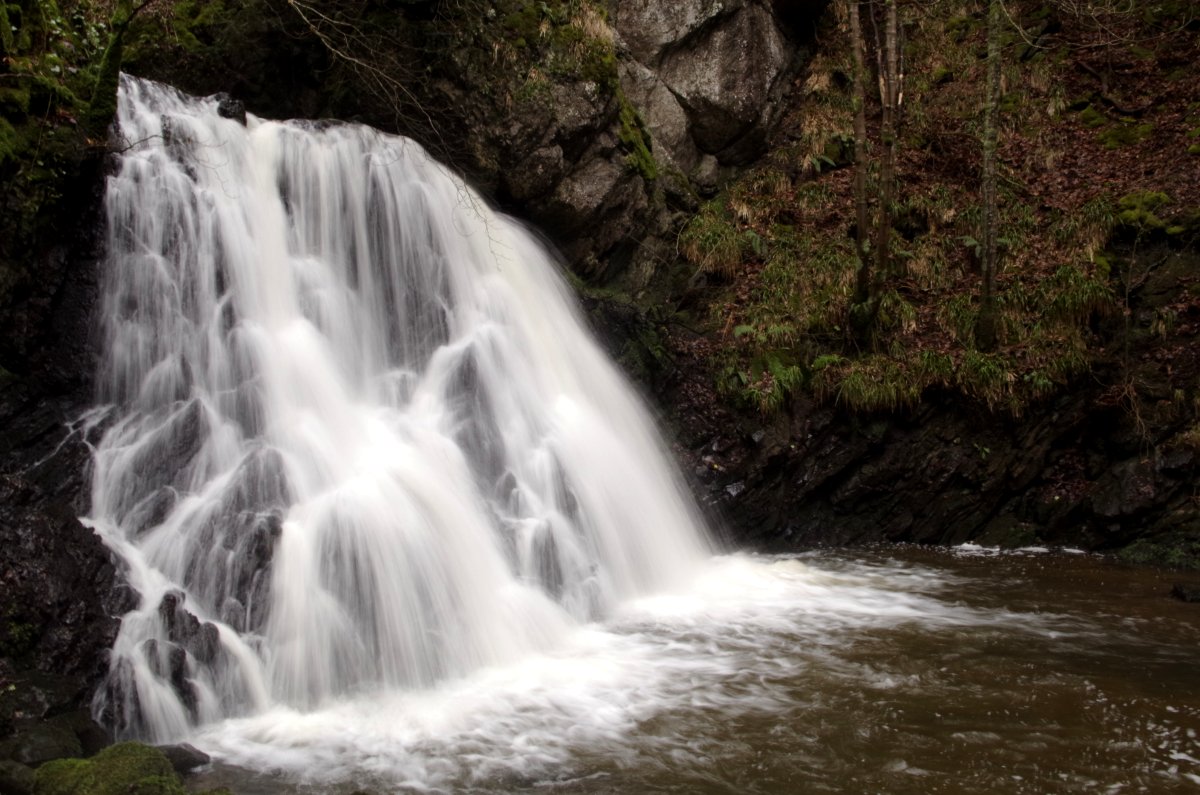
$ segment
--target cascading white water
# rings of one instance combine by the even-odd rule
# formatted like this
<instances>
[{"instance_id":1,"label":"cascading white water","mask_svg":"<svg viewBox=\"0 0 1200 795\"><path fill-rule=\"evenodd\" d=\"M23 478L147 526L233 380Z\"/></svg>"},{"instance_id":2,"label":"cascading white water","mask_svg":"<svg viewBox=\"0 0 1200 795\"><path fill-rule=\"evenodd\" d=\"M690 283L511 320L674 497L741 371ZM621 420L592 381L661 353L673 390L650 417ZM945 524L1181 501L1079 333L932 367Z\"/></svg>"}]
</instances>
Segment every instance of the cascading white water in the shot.
<instances>
[{"instance_id":1,"label":"cascading white water","mask_svg":"<svg viewBox=\"0 0 1200 795\"><path fill-rule=\"evenodd\" d=\"M124 620L97 710L122 733L160 740L182 736L198 724L281 706L304 710L363 692L419 687L551 647L572 627L604 615L620 600L679 582L709 553L701 522L666 459L647 413L585 330L549 255L521 226L496 213L413 142L354 125L222 119L216 99L192 99L164 86L127 77L121 83L118 132L127 145L107 189L108 257L103 300L102 402L111 405L111 424L96 448L91 523L125 559L141 605Z\"/></svg>"}]
</instances>

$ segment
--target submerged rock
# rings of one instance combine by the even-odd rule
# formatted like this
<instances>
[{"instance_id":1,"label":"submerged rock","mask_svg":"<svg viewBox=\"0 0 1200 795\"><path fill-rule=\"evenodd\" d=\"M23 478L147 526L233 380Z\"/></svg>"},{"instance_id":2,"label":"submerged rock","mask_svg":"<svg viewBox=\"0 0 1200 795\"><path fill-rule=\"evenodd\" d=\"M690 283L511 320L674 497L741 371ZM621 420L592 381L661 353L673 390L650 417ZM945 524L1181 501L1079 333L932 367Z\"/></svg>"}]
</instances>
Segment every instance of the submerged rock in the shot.
<instances>
[{"instance_id":1,"label":"submerged rock","mask_svg":"<svg viewBox=\"0 0 1200 795\"><path fill-rule=\"evenodd\" d=\"M1171 596L1181 601L1189 603L1200 603L1200 586L1191 586L1180 583L1177 583L1172 587Z\"/></svg>"}]
</instances>

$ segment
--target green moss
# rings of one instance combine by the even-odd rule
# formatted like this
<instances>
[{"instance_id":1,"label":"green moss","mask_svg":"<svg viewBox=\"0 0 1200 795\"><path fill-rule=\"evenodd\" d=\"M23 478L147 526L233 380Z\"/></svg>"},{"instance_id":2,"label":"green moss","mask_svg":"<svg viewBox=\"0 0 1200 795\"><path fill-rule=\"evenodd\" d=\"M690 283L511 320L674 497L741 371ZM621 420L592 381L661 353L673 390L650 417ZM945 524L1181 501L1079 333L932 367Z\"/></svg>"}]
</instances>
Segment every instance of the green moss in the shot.
<instances>
[{"instance_id":1,"label":"green moss","mask_svg":"<svg viewBox=\"0 0 1200 795\"><path fill-rule=\"evenodd\" d=\"M0 57L3 57L14 51L14 46L13 27L10 21L7 6L7 2L0 0Z\"/></svg>"},{"instance_id":2,"label":"green moss","mask_svg":"<svg viewBox=\"0 0 1200 795\"><path fill-rule=\"evenodd\" d=\"M138 743L127 742L111 746L88 760L58 760L44 764L36 771L35 795L185 795L186 791L164 754L157 749Z\"/></svg>"},{"instance_id":3,"label":"green moss","mask_svg":"<svg viewBox=\"0 0 1200 795\"><path fill-rule=\"evenodd\" d=\"M481 51L487 52L492 60L491 71L495 71L496 52L510 53L514 72L524 78L532 67L559 78L593 82L604 96L614 96L618 88L617 59L611 33L607 32L607 15L604 8L587 0L552 0L532 4L521 0L500 0L495 5L495 22L484 24Z\"/></svg>"},{"instance_id":4,"label":"green moss","mask_svg":"<svg viewBox=\"0 0 1200 795\"><path fill-rule=\"evenodd\" d=\"M954 17L944 23L944 33L956 43L962 43L973 28L978 27L978 24L970 17L964 15Z\"/></svg>"},{"instance_id":5,"label":"green moss","mask_svg":"<svg viewBox=\"0 0 1200 795\"><path fill-rule=\"evenodd\" d=\"M12 86L10 87L0 87L0 115L7 117L22 117L28 114L30 107L30 91L28 86Z\"/></svg>"},{"instance_id":6,"label":"green moss","mask_svg":"<svg viewBox=\"0 0 1200 795\"><path fill-rule=\"evenodd\" d=\"M1181 570L1200 570L1200 539L1179 533L1163 537L1152 539L1141 539L1119 551L1116 556L1122 562L1135 565L1142 565Z\"/></svg>"},{"instance_id":7,"label":"green moss","mask_svg":"<svg viewBox=\"0 0 1200 795\"><path fill-rule=\"evenodd\" d=\"M1200 155L1200 143L1196 143L1189 146L1188 150L1188 154L1193 155Z\"/></svg>"},{"instance_id":8,"label":"green moss","mask_svg":"<svg viewBox=\"0 0 1200 795\"><path fill-rule=\"evenodd\" d=\"M1079 117L1080 121L1084 126L1092 129L1096 129L1104 126L1108 121L1106 117L1089 104L1079 110Z\"/></svg>"},{"instance_id":9,"label":"green moss","mask_svg":"<svg viewBox=\"0 0 1200 795\"><path fill-rule=\"evenodd\" d=\"M1164 229L1167 225L1157 216L1157 211L1171 202L1170 198L1165 193L1154 191L1143 191L1129 194L1121 198L1118 203L1119 209L1117 220L1121 225L1142 231L1151 231Z\"/></svg>"},{"instance_id":10,"label":"green moss","mask_svg":"<svg viewBox=\"0 0 1200 795\"><path fill-rule=\"evenodd\" d=\"M617 90L617 98L619 105L619 127L618 134L623 150L627 153L626 162L630 167L648 181L655 181L658 176L658 165L652 153L652 142L651 137L640 114L628 100L622 91Z\"/></svg>"},{"instance_id":11,"label":"green moss","mask_svg":"<svg viewBox=\"0 0 1200 795\"><path fill-rule=\"evenodd\" d=\"M36 771L34 795L89 795L97 790L97 784L94 766L90 760L72 759L53 760L40 766Z\"/></svg>"},{"instance_id":12,"label":"green moss","mask_svg":"<svg viewBox=\"0 0 1200 795\"><path fill-rule=\"evenodd\" d=\"M1139 143L1150 135L1154 128L1153 124L1145 123L1134 125L1122 123L1100 131L1097 136L1100 142L1108 149L1112 150Z\"/></svg>"}]
</instances>

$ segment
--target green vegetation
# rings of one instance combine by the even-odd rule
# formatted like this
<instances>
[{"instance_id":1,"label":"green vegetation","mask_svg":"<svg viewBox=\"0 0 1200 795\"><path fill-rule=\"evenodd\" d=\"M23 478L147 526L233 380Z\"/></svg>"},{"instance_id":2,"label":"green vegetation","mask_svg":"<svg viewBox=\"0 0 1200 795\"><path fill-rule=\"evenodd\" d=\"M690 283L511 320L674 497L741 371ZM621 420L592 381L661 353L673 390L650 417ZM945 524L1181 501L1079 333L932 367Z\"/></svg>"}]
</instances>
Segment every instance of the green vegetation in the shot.
<instances>
[{"instance_id":1,"label":"green vegetation","mask_svg":"<svg viewBox=\"0 0 1200 795\"><path fill-rule=\"evenodd\" d=\"M977 17L955 15L955 0L939 0L936 10L913 19L904 132L907 158L892 213L891 272L886 274L868 336L852 333L855 256L849 159L828 156L848 138L854 121L845 11L836 7L806 77L804 110L789 140L694 214L679 235L679 251L687 263L716 278L709 322L722 341L710 356L718 391L767 413L787 406L791 396L803 393L859 411L895 411L917 406L930 391L956 393L991 410L1017 415L1056 395L1088 370L1101 343L1100 331L1128 302L1117 259L1108 251L1118 230L1162 231L1170 238L1187 239L1190 228L1163 191L1145 190L1114 194L1075 188L1065 206L1047 202L1038 181L1055 174L1064 153L1059 137L1083 126L1095 154L1150 145L1156 119L1133 122L1107 116L1087 99L1072 104L1077 116L1063 117L1062 53L1030 49L1027 59L1006 65L1006 82L1000 136L1024 136L1020 148L1001 153L997 208L999 263L994 284L994 347L977 341L981 303L978 286L983 210L977 190L979 141L949 132L955 119L975 126L983 103L982 64L965 41L982 42L983 28ZM1051 24L1050 14L1019 4L1031 27ZM1008 48L1024 41L1010 30ZM869 174L869 191L879 174Z\"/></svg>"},{"instance_id":2,"label":"green vegetation","mask_svg":"<svg viewBox=\"0 0 1200 795\"><path fill-rule=\"evenodd\" d=\"M1200 540L1195 535L1184 532L1176 532L1160 537L1140 539L1119 551L1116 557L1122 562L1133 565L1142 565L1181 570L1200 570Z\"/></svg>"},{"instance_id":3,"label":"green vegetation","mask_svg":"<svg viewBox=\"0 0 1200 795\"><path fill-rule=\"evenodd\" d=\"M187 795L188 791L164 754L159 749L136 742L124 742L105 748L89 759L62 759L45 763L36 770L33 794L38 795ZM232 795L227 788L206 790L198 795Z\"/></svg>"},{"instance_id":4,"label":"green vegetation","mask_svg":"<svg viewBox=\"0 0 1200 795\"><path fill-rule=\"evenodd\" d=\"M1154 128L1153 124L1148 123L1138 124L1121 123L1099 132L1098 139L1106 149L1116 149L1142 142L1151 134Z\"/></svg>"},{"instance_id":5,"label":"green vegetation","mask_svg":"<svg viewBox=\"0 0 1200 795\"><path fill-rule=\"evenodd\" d=\"M1079 112L1079 121L1086 127L1092 129L1097 129L1103 127L1108 123L1108 119L1101 113L1095 109L1092 105L1088 104Z\"/></svg>"},{"instance_id":6,"label":"green vegetation","mask_svg":"<svg viewBox=\"0 0 1200 795\"><path fill-rule=\"evenodd\" d=\"M36 257L47 241L62 239L62 217L75 214L69 208L82 191L76 185L93 149L99 148L115 102L115 82L110 97L97 90L103 54L114 40L109 17L110 5L99 0L23 0L19 2L1 2L0 30L5 34L0 40L0 179L6 188L0 196L0 319L8 322L16 299L45 287Z\"/></svg>"},{"instance_id":7,"label":"green vegetation","mask_svg":"<svg viewBox=\"0 0 1200 795\"><path fill-rule=\"evenodd\" d=\"M650 135L641 116L625 96L618 88L616 95L619 105L619 127L618 136L622 146L627 153L626 161L630 167L648 181L655 181L658 176L658 165L652 153L652 143Z\"/></svg>"},{"instance_id":8,"label":"green vegetation","mask_svg":"<svg viewBox=\"0 0 1200 795\"><path fill-rule=\"evenodd\" d=\"M743 263L746 239L733 220L732 215L723 201L714 200L705 204L697 215L683 229L680 236L680 249L686 259L706 272L731 277L735 274L737 267Z\"/></svg>"},{"instance_id":9,"label":"green vegetation","mask_svg":"<svg viewBox=\"0 0 1200 795\"><path fill-rule=\"evenodd\" d=\"M1121 197L1118 203L1120 210L1117 216L1117 221L1122 225L1143 232L1166 229L1166 224L1157 214L1162 208L1171 202L1170 197L1160 191L1140 191Z\"/></svg>"},{"instance_id":10,"label":"green vegetation","mask_svg":"<svg viewBox=\"0 0 1200 795\"><path fill-rule=\"evenodd\" d=\"M105 749L90 759L69 759L52 761L42 765L36 772L35 795L126 795L131 792L140 795L185 795L186 791L166 757L157 749L137 743L126 742Z\"/></svg>"}]
</instances>

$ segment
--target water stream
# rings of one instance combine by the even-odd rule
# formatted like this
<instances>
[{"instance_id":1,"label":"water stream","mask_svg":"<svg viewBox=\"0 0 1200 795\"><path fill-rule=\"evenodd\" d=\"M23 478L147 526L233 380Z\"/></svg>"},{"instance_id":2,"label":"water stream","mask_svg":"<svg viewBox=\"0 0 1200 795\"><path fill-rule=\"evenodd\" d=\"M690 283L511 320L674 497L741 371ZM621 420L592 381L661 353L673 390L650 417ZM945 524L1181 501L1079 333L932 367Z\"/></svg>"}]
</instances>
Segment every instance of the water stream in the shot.
<instances>
[{"instance_id":1,"label":"water stream","mask_svg":"<svg viewBox=\"0 0 1200 795\"><path fill-rule=\"evenodd\" d=\"M645 410L586 333L551 256L518 224L496 213L412 142L353 125L223 119L215 99L192 99L164 86L124 77L118 121L125 148L107 189L108 255L103 304L102 437L96 445L91 524L123 558L141 603L124 621L94 711L121 736L194 743L218 759L196 785L230 785L237 793L393 792L1183 792L1200 788L1200 615L1165 598L1163 583L1090 557L1033 553L1003 556L892 549L783 558L715 554L700 517L673 470Z\"/></svg>"}]
</instances>

